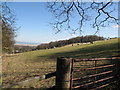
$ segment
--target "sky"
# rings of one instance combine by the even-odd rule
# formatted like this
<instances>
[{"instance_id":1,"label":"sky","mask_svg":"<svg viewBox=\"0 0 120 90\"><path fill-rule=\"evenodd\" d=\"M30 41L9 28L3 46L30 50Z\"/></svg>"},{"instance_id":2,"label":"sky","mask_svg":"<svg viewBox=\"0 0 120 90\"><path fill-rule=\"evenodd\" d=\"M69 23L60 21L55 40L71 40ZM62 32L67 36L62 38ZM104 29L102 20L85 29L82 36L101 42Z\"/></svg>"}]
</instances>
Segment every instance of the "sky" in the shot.
<instances>
[{"instance_id":1,"label":"sky","mask_svg":"<svg viewBox=\"0 0 120 90\"><path fill-rule=\"evenodd\" d=\"M55 34L56 32L57 31L53 30L52 25L48 24L55 18L53 18L51 13L47 11L46 4L45 2L13 2L6 4L9 6L16 16L17 22L16 20L17 26L21 28L17 31L17 37L15 37L15 40L18 41L26 42L43 43L47 43L53 41L64 40L78 36L79 36L79 33L75 34L75 35L70 33L69 31L63 31L57 34ZM109 37L117 37L118 35L118 29L115 25L111 25L113 26L107 27L105 28L100 30L99 34L100 36ZM84 28L83 36L84 35L90 35L94 34L96 30L86 25ZM74 26L74 23L73 24Z\"/></svg>"}]
</instances>

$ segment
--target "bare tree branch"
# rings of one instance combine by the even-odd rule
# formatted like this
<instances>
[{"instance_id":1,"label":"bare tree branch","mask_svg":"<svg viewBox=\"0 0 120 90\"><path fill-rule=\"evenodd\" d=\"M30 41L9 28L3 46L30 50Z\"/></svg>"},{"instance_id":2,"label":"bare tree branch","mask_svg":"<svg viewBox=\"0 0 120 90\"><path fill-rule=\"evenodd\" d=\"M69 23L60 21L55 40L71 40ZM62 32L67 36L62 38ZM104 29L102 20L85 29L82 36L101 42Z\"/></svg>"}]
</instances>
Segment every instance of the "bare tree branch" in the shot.
<instances>
[{"instance_id":1,"label":"bare tree branch","mask_svg":"<svg viewBox=\"0 0 120 90\"><path fill-rule=\"evenodd\" d=\"M111 20L118 24L118 18L116 16L112 16L111 13L114 13L116 9L115 8L111 10L112 9L108 9L111 8L115 5L113 1L114 0L111 0L107 2L95 2L95 0L91 1L93 2L87 3L89 2L84 3L81 1L82 2L78 2L80 1L74 2L75 1L73 0L73 2L56 2L50 3L48 4L48 8L55 16L55 22L53 23L54 27L57 31L57 33L63 30L70 30L74 32L72 33L74 33L79 30L80 32L84 31L82 30L84 23L85 25L85 22L89 21L90 23L90 20L93 24L92 23L93 28L97 28L96 29L95 35L100 29L100 27L108 26L104 23L109 23L110 21ZM72 23L71 25L73 19L71 19L73 18L71 17L75 15L78 15L75 17L73 17L75 20L79 15L79 19L77 23L76 21L76 25L78 22L79 27L73 27ZM94 10L95 14L96 15L90 15L90 12L93 12ZM92 17L92 19L90 19L88 18ZM106 17L103 17L104 16Z\"/></svg>"}]
</instances>

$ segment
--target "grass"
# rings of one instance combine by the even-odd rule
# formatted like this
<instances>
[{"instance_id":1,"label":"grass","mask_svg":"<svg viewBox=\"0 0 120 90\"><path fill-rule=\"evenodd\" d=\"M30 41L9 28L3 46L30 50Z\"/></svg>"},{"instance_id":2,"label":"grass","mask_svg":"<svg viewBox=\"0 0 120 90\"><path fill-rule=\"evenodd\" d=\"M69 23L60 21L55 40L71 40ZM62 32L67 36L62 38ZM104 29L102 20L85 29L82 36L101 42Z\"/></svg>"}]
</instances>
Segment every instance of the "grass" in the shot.
<instances>
[{"instance_id":1,"label":"grass","mask_svg":"<svg viewBox=\"0 0 120 90\"><path fill-rule=\"evenodd\" d=\"M3 59L3 79L2 77L3 82L3 86L7 86L6 85L22 81L32 77L38 76L52 72L54 72L56 69L56 58L59 57L64 57L80 58L84 58L101 57L109 57L113 55L117 55L119 51L118 50L118 39L109 39L111 40L101 41L94 42L94 44L85 44L77 45L71 46L73 45L68 45L63 47L52 49L41 50L28 52L20 53L13 55L4 56ZM30 83L24 86L18 86L20 87L24 87L31 88L29 87L36 88L47 88L52 86L55 84L55 80L54 78L50 78L50 79L39 81L32 83Z\"/></svg>"}]
</instances>

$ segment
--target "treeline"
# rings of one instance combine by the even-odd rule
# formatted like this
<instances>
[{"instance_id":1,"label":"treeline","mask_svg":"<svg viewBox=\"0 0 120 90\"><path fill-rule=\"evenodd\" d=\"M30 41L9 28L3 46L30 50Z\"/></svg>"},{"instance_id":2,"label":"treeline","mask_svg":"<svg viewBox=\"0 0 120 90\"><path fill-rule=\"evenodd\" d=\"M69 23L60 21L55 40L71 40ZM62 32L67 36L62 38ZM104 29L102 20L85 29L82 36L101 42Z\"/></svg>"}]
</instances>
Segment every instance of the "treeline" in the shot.
<instances>
[{"instance_id":1,"label":"treeline","mask_svg":"<svg viewBox=\"0 0 120 90\"><path fill-rule=\"evenodd\" d=\"M62 40L54 42L52 42L44 44L38 45L36 49L40 50L41 49L48 49L58 47L64 46L69 44L78 43L85 43L89 42L93 43L94 41L103 40L106 38L94 35L86 35L88 36L84 36L68 39L70 40Z\"/></svg>"},{"instance_id":2,"label":"treeline","mask_svg":"<svg viewBox=\"0 0 120 90\"><path fill-rule=\"evenodd\" d=\"M36 50L36 47L34 46L22 46L16 45L15 44L13 53L20 53L25 52L32 51Z\"/></svg>"}]
</instances>

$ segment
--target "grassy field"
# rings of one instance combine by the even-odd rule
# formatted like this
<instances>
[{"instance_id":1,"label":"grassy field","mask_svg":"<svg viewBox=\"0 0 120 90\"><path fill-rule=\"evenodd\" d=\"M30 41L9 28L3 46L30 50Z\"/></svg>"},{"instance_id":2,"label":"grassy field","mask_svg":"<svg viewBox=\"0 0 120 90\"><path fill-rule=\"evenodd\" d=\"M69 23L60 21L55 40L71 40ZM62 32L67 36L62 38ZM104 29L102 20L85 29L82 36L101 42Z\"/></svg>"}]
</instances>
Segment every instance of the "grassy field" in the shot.
<instances>
[{"instance_id":1,"label":"grassy field","mask_svg":"<svg viewBox=\"0 0 120 90\"><path fill-rule=\"evenodd\" d=\"M12 55L3 56L3 76L2 80L3 82L3 86L4 86L18 82L28 79L32 77L39 76L52 72L54 72L56 69L56 58L59 57L68 57L77 58L81 58L104 57L109 57L113 55L117 55L119 51L118 50L118 39L111 39L109 40L103 41L99 41L95 42L92 44L79 44L81 45L74 44L74 46L70 45L65 46L63 47L52 49L41 50L28 52L22 53L20 53ZM21 87L32 88L47 88L53 86L54 86L55 82L55 78L54 77L52 78L40 81L30 82L30 83L23 86L19 86L21 89Z\"/></svg>"}]
</instances>

